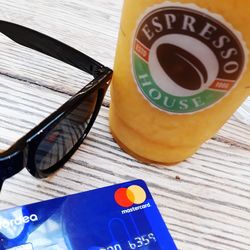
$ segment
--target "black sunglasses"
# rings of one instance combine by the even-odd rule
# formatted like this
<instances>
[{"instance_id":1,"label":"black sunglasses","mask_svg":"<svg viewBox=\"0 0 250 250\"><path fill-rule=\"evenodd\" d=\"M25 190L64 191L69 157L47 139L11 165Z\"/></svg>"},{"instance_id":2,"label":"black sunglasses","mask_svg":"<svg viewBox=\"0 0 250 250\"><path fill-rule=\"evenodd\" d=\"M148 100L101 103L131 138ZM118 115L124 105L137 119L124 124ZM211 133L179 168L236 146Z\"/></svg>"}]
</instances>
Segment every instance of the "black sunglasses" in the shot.
<instances>
[{"instance_id":1,"label":"black sunglasses","mask_svg":"<svg viewBox=\"0 0 250 250\"><path fill-rule=\"evenodd\" d=\"M46 177L64 165L84 140L92 126L98 114L104 97L112 77L112 70L106 67L84 54L54 39L35 31L19 25L3 21L0 21L0 32L19 44L40 52L64 62L92 75L95 78L68 101L37 126L19 140L6 151L0 154L0 190L5 179L9 178L17 173L26 167L33 176L40 178Z\"/></svg>"}]
</instances>

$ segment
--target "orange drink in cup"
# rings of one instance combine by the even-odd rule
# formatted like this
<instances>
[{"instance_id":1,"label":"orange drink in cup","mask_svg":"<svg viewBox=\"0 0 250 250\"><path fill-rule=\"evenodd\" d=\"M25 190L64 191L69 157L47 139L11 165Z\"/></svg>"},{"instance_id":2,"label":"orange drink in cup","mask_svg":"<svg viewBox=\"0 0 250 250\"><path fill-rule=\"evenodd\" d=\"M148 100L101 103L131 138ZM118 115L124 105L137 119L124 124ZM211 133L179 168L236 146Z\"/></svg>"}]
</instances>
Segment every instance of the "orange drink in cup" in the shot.
<instances>
[{"instance_id":1,"label":"orange drink in cup","mask_svg":"<svg viewBox=\"0 0 250 250\"><path fill-rule=\"evenodd\" d=\"M113 81L111 87L111 97L110 126L112 134L122 149L144 162L156 162L168 165L183 161L195 153L204 142L213 136L230 117L247 97L250 91L250 69L248 65L249 60L250 34L249 30L250 18L250 6L248 0L195 0L191 1L125 0L123 10L116 56Z\"/></svg>"}]
</instances>

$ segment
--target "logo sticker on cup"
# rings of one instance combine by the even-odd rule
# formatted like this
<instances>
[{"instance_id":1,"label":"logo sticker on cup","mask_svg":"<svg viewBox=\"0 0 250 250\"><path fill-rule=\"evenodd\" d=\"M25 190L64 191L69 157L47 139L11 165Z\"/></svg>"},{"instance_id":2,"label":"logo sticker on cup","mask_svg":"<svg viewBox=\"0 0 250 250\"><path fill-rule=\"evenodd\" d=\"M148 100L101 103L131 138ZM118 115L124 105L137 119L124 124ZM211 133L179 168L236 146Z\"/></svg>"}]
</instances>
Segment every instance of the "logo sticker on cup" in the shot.
<instances>
[{"instance_id":1,"label":"logo sticker on cup","mask_svg":"<svg viewBox=\"0 0 250 250\"><path fill-rule=\"evenodd\" d=\"M163 5L159 5L148 11L138 24L133 42L132 59L133 70L135 81L143 95L154 107L172 114L187 114L194 113L209 108L229 94L231 90L235 87L241 76L246 66L246 48L242 39L237 31L220 16L213 14L194 5L178 4L172 4L166 3Z\"/></svg>"}]
</instances>

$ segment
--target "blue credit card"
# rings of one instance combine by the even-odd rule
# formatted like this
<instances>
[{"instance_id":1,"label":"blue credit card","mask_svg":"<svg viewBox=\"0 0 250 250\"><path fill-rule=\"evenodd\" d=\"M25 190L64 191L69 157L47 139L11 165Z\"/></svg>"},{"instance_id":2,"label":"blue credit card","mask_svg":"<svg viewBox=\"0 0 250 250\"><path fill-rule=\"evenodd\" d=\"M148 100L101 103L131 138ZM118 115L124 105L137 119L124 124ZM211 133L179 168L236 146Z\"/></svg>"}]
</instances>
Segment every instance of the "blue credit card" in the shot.
<instances>
[{"instance_id":1,"label":"blue credit card","mask_svg":"<svg viewBox=\"0 0 250 250\"><path fill-rule=\"evenodd\" d=\"M172 238L146 185L142 180L137 180L125 183L68 196L51 200L0 211L0 250L6 249L11 250L121 250L177 250Z\"/></svg>"}]
</instances>

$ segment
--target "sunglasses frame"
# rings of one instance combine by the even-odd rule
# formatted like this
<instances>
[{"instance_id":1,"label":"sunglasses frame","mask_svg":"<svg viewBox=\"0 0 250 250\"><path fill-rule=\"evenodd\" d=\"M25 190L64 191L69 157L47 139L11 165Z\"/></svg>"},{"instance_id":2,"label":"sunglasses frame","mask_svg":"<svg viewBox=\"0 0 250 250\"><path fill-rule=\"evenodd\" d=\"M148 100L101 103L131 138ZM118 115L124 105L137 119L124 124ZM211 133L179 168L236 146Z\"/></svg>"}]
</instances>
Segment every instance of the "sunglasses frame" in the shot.
<instances>
[{"instance_id":1,"label":"sunglasses frame","mask_svg":"<svg viewBox=\"0 0 250 250\"><path fill-rule=\"evenodd\" d=\"M6 151L0 153L0 191L4 180L11 177L19 172L26 167L29 172L35 177L40 178L45 178L63 166L80 146L86 137L95 121L101 107L105 95L110 83L112 76L112 70L96 61L90 57L61 42L36 31L30 29L10 22L0 21L0 32L8 37L15 42L19 44L64 62L81 70L92 75L95 78L53 113L46 118L38 125L20 139ZM94 111L88 124L83 134L78 141L66 155L59 161L48 169L42 171L36 168L35 159L36 151L39 144L54 127L77 107L85 98L96 91L97 93L97 99Z\"/></svg>"}]
</instances>

